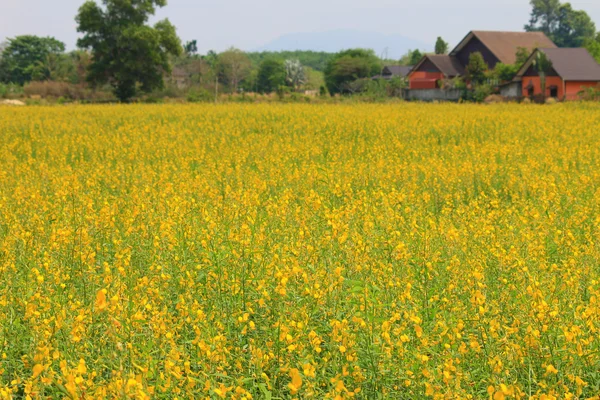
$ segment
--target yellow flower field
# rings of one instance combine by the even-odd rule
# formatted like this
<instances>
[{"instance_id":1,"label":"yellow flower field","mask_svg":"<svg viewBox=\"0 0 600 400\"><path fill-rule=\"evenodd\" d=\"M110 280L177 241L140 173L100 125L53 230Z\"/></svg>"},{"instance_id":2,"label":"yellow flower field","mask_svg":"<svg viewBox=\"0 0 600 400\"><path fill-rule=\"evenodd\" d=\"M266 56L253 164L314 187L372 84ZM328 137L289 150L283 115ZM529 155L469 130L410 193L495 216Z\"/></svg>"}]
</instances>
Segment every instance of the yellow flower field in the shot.
<instances>
[{"instance_id":1,"label":"yellow flower field","mask_svg":"<svg viewBox=\"0 0 600 400\"><path fill-rule=\"evenodd\" d=\"M423 398L522 399L595 398L600 392L600 106L592 104L535 105L294 105L151 105L0 108L0 399L38 398L267 399L310 398L419 399Z\"/></svg>"}]
</instances>

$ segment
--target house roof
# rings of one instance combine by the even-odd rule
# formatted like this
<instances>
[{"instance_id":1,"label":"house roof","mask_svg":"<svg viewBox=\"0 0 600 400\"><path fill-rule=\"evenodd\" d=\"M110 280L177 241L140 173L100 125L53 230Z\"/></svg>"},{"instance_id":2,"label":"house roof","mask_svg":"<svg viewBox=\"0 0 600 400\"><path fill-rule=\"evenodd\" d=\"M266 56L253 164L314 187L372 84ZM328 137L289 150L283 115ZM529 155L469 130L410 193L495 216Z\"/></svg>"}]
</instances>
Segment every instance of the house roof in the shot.
<instances>
[{"instance_id":1,"label":"house roof","mask_svg":"<svg viewBox=\"0 0 600 400\"><path fill-rule=\"evenodd\" d=\"M556 48L556 46L543 32L518 32L496 31L472 31L451 51L450 55L456 55L474 36L478 39L497 57L499 61L505 64L514 64L516 61L516 53L520 47L525 48L529 51L533 51L536 48Z\"/></svg>"},{"instance_id":2,"label":"house roof","mask_svg":"<svg viewBox=\"0 0 600 400\"><path fill-rule=\"evenodd\" d=\"M412 69L415 70L427 59L431 61L445 76L449 77L453 77L458 76L464 74L464 68L460 63L457 58L449 55L425 55L417 65Z\"/></svg>"},{"instance_id":3,"label":"house roof","mask_svg":"<svg viewBox=\"0 0 600 400\"><path fill-rule=\"evenodd\" d=\"M411 66L392 65L388 66L384 66L384 75L400 76L403 77L407 76L412 69L413 67ZM386 74L386 71L390 73Z\"/></svg>"},{"instance_id":4,"label":"house roof","mask_svg":"<svg viewBox=\"0 0 600 400\"><path fill-rule=\"evenodd\" d=\"M536 55L539 51L545 53L548 59L552 63L552 67L561 78L566 81L600 81L600 66L585 48L540 48L533 52L532 54L516 75L516 79L520 79L534 62Z\"/></svg>"}]
</instances>

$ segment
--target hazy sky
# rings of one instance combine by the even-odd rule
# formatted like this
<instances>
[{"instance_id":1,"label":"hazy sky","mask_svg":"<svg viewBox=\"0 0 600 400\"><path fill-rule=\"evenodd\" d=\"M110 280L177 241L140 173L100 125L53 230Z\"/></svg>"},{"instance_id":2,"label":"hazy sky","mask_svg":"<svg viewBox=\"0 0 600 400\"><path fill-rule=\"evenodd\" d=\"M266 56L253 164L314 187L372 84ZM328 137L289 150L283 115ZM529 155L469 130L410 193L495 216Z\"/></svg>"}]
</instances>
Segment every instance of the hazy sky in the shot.
<instances>
[{"instance_id":1,"label":"hazy sky","mask_svg":"<svg viewBox=\"0 0 600 400\"><path fill-rule=\"evenodd\" d=\"M168 5L157 13L157 18L168 17L176 27L183 41L197 38L199 50L204 52L210 49L222 50L232 45L247 50L257 48L286 33L325 31L340 29L353 29L391 34L398 34L432 44L437 36L441 34L453 47L470 29L499 30L520 30L527 21L530 9L528 0L328 0L169 0ZM74 17L83 0L0 0L0 40L22 34L50 35L66 43L69 49L74 48L78 36ZM600 0L570 0L574 8L586 10L600 28Z\"/></svg>"}]
</instances>

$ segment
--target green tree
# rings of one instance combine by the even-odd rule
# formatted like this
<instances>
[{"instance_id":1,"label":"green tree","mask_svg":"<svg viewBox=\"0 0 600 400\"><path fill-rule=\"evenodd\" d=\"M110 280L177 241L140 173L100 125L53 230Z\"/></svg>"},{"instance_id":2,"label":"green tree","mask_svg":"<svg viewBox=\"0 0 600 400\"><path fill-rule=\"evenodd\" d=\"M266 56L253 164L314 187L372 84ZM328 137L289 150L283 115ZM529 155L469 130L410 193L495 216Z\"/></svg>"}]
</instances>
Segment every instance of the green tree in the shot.
<instances>
[{"instance_id":1,"label":"green tree","mask_svg":"<svg viewBox=\"0 0 600 400\"><path fill-rule=\"evenodd\" d=\"M423 56L423 53L417 49L413 51L410 56L409 65L415 65L420 61Z\"/></svg>"},{"instance_id":2,"label":"green tree","mask_svg":"<svg viewBox=\"0 0 600 400\"><path fill-rule=\"evenodd\" d=\"M549 37L552 38L554 32L558 24L560 4L560 0L530 0L530 4L532 8L529 23L525 27L525 31L540 31L544 33Z\"/></svg>"},{"instance_id":3,"label":"green tree","mask_svg":"<svg viewBox=\"0 0 600 400\"><path fill-rule=\"evenodd\" d=\"M480 52L475 52L470 54L469 59L468 65L466 67L466 75L468 79L472 83L476 85L480 84L484 82L486 78L487 64L486 64L482 55Z\"/></svg>"},{"instance_id":4,"label":"green tree","mask_svg":"<svg viewBox=\"0 0 600 400\"><path fill-rule=\"evenodd\" d=\"M552 68L552 62L547 58L546 54L541 51L538 51L534 60L533 65L540 78L540 83L542 95L545 99L546 95L546 77L550 72Z\"/></svg>"},{"instance_id":5,"label":"green tree","mask_svg":"<svg viewBox=\"0 0 600 400\"><path fill-rule=\"evenodd\" d=\"M185 54L189 57L191 57L197 54L198 50L197 45L197 40L193 40L191 41L187 41L184 46L184 50Z\"/></svg>"},{"instance_id":6,"label":"green tree","mask_svg":"<svg viewBox=\"0 0 600 400\"><path fill-rule=\"evenodd\" d=\"M228 84L233 92L237 92L240 83L247 77L251 70L252 65L250 60L244 52L236 48L233 47L218 55L219 61L220 74L223 81Z\"/></svg>"},{"instance_id":7,"label":"green tree","mask_svg":"<svg viewBox=\"0 0 600 400\"><path fill-rule=\"evenodd\" d=\"M276 91L279 86L285 85L286 73L284 64L282 61L274 59L268 59L261 62L258 72L257 83L257 90L261 93L270 93Z\"/></svg>"},{"instance_id":8,"label":"green tree","mask_svg":"<svg viewBox=\"0 0 600 400\"><path fill-rule=\"evenodd\" d=\"M594 39L588 39L584 42L584 46L596 60L600 63L600 31Z\"/></svg>"},{"instance_id":9,"label":"green tree","mask_svg":"<svg viewBox=\"0 0 600 400\"><path fill-rule=\"evenodd\" d=\"M79 32L85 34L78 41L78 47L91 50L93 59L88 71L88 80L93 84L102 84L109 83L113 88L115 95L123 102L129 101L139 90L146 92L164 87L163 76L171 71L169 57L181 55L182 50L181 43L172 24L167 20L158 21L154 26L147 25L149 17L155 14L156 7L166 6L166 0L102 0L102 7L91 0L87 0L80 8L76 20Z\"/></svg>"},{"instance_id":10,"label":"green tree","mask_svg":"<svg viewBox=\"0 0 600 400\"><path fill-rule=\"evenodd\" d=\"M22 85L39 76L40 65L46 63L50 60L54 61L65 51L65 44L51 37L41 37L30 35L25 35L9 39L8 43L2 52L1 65L3 81L15 83Z\"/></svg>"},{"instance_id":11,"label":"green tree","mask_svg":"<svg viewBox=\"0 0 600 400\"><path fill-rule=\"evenodd\" d=\"M596 32L595 24L585 11L578 10L574 10L570 3L561 4L559 0L530 0L532 9L529 23L525 27L525 31L540 31L546 34L559 47L580 47L588 40L593 38Z\"/></svg>"},{"instance_id":12,"label":"green tree","mask_svg":"<svg viewBox=\"0 0 600 400\"><path fill-rule=\"evenodd\" d=\"M359 79L373 76L379 73L381 67L379 59L372 50L358 49L350 49L338 53L330 60L324 72L325 77L325 81L327 88L332 95L339 93L351 93L351 83Z\"/></svg>"},{"instance_id":13,"label":"green tree","mask_svg":"<svg viewBox=\"0 0 600 400\"><path fill-rule=\"evenodd\" d=\"M435 44L435 54L442 55L442 54L446 54L448 51L449 46L447 42L446 42L440 37L438 37Z\"/></svg>"},{"instance_id":14,"label":"green tree","mask_svg":"<svg viewBox=\"0 0 600 400\"><path fill-rule=\"evenodd\" d=\"M559 12L558 25L552 37L555 43L559 47L582 47L586 40L593 39L596 32L596 26L588 14L584 11L574 10L569 2L560 6Z\"/></svg>"}]
</instances>

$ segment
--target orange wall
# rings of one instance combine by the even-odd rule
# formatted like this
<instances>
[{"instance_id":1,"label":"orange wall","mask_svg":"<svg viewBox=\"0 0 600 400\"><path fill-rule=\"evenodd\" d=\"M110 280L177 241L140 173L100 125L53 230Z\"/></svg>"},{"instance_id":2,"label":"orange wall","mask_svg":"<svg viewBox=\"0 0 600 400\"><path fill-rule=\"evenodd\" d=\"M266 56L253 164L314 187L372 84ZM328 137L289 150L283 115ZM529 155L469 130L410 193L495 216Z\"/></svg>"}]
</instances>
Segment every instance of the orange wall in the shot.
<instances>
[{"instance_id":1,"label":"orange wall","mask_svg":"<svg viewBox=\"0 0 600 400\"><path fill-rule=\"evenodd\" d=\"M435 72L415 71L410 75L409 82L409 89L434 89L438 88L437 81L443 79L444 75L440 72Z\"/></svg>"},{"instance_id":2,"label":"orange wall","mask_svg":"<svg viewBox=\"0 0 600 400\"><path fill-rule=\"evenodd\" d=\"M528 92L527 88L531 82L533 83L534 91L534 95L538 95L542 94L541 87L541 82L539 77L535 76L524 76L522 79L522 84L523 96L528 97ZM564 91L563 82L560 77L546 77L546 96L550 96L550 86L557 86L558 90L558 99L564 99Z\"/></svg>"},{"instance_id":3,"label":"orange wall","mask_svg":"<svg viewBox=\"0 0 600 400\"><path fill-rule=\"evenodd\" d=\"M578 93L585 88L594 87L599 87L600 83L596 82L574 81L568 81L566 84L566 100L575 100L579 98Z\"/></svg>"}]
</instances>

